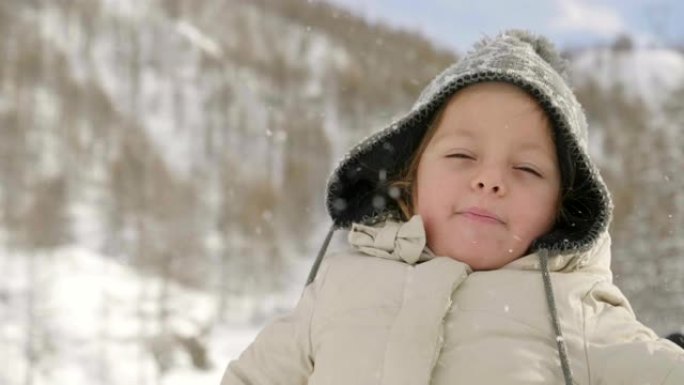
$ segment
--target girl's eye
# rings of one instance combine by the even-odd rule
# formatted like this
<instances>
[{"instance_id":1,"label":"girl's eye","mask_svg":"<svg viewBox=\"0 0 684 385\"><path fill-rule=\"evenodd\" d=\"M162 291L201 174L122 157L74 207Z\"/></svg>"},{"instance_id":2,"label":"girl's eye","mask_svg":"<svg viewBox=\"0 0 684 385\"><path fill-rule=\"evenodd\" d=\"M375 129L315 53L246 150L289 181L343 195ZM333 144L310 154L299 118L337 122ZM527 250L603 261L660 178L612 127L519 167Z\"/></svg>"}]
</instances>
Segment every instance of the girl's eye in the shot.
<instances>
[{"instance_id":1,"label":"girl's eye","mask_svg":"<svg viewBox=\"0 0 684 385\"><path fill-rule=\"evenodd\" d=\"M516 169L521 170L530 174L534 175L538 177L542 177L542 175L540 173L533 169L529 167L526 167L522 166L520 167L516 167Z\"/></svg>"},{"instance_id":2,"label":"girl's eye","mask_svg":"<svg viewBox=\"0 0 684 385\"><path fill-rule=\"evenodd\" d=\"M451 158L468 159L475 159L474 157L468 154L462 153L455 153L447 155L447 158Z\"/></svg>"}]
</instances>

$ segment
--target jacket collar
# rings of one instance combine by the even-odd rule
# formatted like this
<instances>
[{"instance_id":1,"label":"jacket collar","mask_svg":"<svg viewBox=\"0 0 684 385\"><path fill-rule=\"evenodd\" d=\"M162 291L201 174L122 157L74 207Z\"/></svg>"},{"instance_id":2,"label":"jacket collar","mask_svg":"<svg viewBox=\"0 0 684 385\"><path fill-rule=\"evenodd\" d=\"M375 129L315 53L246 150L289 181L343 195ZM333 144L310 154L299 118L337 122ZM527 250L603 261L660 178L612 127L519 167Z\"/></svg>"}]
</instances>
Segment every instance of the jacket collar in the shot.
<instances>
[{"instance_id":1,"label":"jacket collar","mask_svg":"<svg viewBox=\"0 0 684 385\"><path fill-rule=\"evenodd\" d=\"M401 261L412 265L432 259L437 256L426 246L426 235L422 218L418 215L414 215L407 223L389 219L370 226L357 223L353 224L348 235L348 240L351 245L365 254L392 260ZM570 272L579 270L596 273L610 275L610 247L611 241L609 233L605 232L600 236L596 245L587 251L564 253L549 251L550 256L548 265L550 272ZM539 271L540 267L538 251L524 256L509 263L501 268L508 270L524 270Z\"/></svg>"},{"instance_id":2,"label":"jacket collar","mask_svg":"<svg viewBox=\"0 0 684 385\"><path fill-rule=\"evenodd\" d=\"M416 215L406 222L400 222L392 220L387 220L373 226L369 226L357 223L353 224L348 236L350 244L364 253L373 256L399 261L403 261L411 265L433 259L435 255L426 248L426 237L422 218Z\"/></svg>"}]
</instances>

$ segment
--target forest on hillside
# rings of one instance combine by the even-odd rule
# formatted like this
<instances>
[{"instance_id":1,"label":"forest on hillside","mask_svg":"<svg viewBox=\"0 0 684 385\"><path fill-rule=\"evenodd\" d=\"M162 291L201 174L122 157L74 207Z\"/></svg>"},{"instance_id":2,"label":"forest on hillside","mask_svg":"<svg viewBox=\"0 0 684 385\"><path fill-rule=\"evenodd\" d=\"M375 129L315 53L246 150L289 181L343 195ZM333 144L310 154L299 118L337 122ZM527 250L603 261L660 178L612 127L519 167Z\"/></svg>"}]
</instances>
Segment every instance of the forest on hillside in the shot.
<instances>
[{"instance_id":1,"label":"forest on hillside","mask_svg":"<svg viewBox=\"0 0 684 385\"><path fill-rule=\"evenodd\" d=\"M0 345L22 357L25 373L50 365L61 345L52 329L50 316L41 317L41 300L50 296L55 271L46 265L75 245L119 266L129 267L145 282L131 298L139 309L131 317L147 317L154 326L135 335L175 345L199 343L207 354L207 334L219 324L263 319L274 312L273 293L303 284L292 270L309 263L330 225L324 209L324 189L329 172L352 144L393 120L410 107L422 87L443 68L458 59L458 54L439 49L420 36L366 21L325 3L300 0L206 0L196 4L180 0L112 1L77 0L66 2L34 0L0 3L0 34L11 37L0 42L0 267L23 277L20 284L0 282L0 325L8 325ZM636 48L622 40L609 47L594 47L568 52L577 94L589 116L593 153L613 194L616 208L612 227L614 276L643 321L661 334L684 327L684 182L680 170L684 164L684 54L681 50ZM181 287L208 301L212 310L178 342L174 314L182 312L175 301ZM661 71L660 57L672 79L665 85L647 77L642 88L634 88L632 80ZM151 376L159 379L169 368L151 344L139 345L158 366ZM650 57L649 68L633 64Z\"/></svg>"}]
</instances>

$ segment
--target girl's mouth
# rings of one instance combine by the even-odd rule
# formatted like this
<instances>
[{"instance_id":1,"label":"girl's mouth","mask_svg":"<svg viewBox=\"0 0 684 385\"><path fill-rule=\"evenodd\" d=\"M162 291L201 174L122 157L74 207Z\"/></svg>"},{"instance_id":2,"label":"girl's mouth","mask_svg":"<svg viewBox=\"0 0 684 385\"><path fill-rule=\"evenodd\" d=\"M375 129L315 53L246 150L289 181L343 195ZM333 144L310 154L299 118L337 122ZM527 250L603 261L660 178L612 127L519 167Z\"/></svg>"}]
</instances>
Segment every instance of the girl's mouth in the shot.
<instances>
[{"instance_id":1,"label":"girl's mouth","mask_svg":"<svg viewBox=\"0 0 684 385\"><path fill-rule=\"evenodd\" d=\"M475 207L471 207L459 212L462 216L479 222L497 224L503 224L504 222L495 214L487 210L481 208Z\"/></svg>"}]
</instances>

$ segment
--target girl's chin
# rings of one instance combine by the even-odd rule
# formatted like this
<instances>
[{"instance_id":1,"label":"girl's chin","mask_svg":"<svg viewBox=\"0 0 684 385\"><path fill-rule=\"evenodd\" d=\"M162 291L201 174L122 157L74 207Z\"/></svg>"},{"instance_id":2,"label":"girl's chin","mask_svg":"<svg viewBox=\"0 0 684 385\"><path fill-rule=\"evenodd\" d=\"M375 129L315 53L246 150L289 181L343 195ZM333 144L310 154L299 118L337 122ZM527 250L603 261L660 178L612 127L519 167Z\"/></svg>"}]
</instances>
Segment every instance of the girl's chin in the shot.
<instances>
[{"instance_id":1,"label":"girl's chin","mask_svg":"<svg viewBox=\"0 0 684 385\"><path fill-rule=\"evenodd\" d=\"M453 245L453 247L442 247L432 251L439 256L446 256L458 261L468 264L474 270L489 270L499 268L520 257L519 253L511 249L507 250L503 250L500 248L496 248L489 244L479 244L471 245L466 247Z\"/></svg>"}]
</instances>

